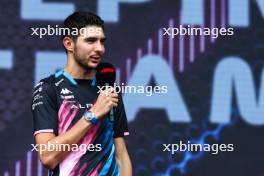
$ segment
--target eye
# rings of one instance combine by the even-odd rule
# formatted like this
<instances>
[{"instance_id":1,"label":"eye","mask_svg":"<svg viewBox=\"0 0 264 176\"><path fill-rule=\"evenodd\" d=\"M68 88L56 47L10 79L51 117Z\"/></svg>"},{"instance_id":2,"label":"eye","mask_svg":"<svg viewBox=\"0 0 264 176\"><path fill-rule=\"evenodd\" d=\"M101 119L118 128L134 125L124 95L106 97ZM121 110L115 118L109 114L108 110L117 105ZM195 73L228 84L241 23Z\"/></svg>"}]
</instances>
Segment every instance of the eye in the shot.
<instances>
[{"instance_id":1,"label":"eye","mask_svg":"<svg viewBox=\"0 0 264 176\"><path fill-rule=\"evenodd\" d=\"M95 38L88 38L84 40L88 43L92 43L96 42L97 39Z\"/></svg>"},{"instance_id":2,"label":"eye","mask_svg":"<svg viewBox=\"0 0 264 176\"><path fill-rule=\"evenodd\" d=\"M106 40L106 38L104 38L99 41L104 44Z\"/></svg>"}]
</instances>

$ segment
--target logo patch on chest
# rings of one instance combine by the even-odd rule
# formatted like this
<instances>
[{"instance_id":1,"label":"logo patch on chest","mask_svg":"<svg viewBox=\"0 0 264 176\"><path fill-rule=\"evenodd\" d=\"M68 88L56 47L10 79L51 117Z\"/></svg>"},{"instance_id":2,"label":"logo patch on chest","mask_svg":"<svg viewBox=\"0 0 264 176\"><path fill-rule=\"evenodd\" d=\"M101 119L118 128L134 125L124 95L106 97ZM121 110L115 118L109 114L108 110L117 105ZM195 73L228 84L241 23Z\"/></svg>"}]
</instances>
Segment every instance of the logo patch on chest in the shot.
<instances>
[{"instance_id":1,"label":"logo patch on chest","mask_svg":"<svg viewBox=\"0 0 264 176\"><path fill-rule=\"evenodd\" d=\"M62 90L60 92L60 96L61 98L66 100L73 99L74 99L74 97L73 92L66 88L62 88Z\"/></svg>"}]
</instances>

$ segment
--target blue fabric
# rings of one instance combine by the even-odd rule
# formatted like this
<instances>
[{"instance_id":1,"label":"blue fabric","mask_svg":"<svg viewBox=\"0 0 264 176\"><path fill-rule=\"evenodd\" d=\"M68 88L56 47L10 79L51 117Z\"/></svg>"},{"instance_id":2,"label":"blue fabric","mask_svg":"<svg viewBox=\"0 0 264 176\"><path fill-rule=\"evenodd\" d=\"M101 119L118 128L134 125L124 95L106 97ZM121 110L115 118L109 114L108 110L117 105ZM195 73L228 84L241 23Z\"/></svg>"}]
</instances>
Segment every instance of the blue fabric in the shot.
<instances>
[{"instance_id":1,"label":"blue fabric","mask_svg":"<svg viewBox=\"0 0 264 176\"><path fill-rule=\"evenodd\" d=\"M112 147L112 149L110 154L104 166L101 171L100 170L99 176L106 176L107 172L108 172L110 167L111 167L112 160L114 159L114 152L115 148L113 144Z\"/></svg>"}]
</instances>

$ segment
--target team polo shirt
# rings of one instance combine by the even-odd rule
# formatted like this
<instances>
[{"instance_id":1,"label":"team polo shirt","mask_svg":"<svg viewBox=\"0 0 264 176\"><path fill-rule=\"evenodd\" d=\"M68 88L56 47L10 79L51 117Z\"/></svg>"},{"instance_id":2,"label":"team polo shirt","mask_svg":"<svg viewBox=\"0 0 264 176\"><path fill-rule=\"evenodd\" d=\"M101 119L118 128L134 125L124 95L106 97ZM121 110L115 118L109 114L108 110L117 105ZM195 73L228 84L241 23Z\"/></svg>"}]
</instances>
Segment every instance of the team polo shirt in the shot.
<instances>
[{"instance_id":1,"label":"team polo shirt","mask_svg":"<svg viewBox=\"0 0 264 176\"><path fill-rule=\"evenodd\" d=\"M98 87L92 84L92 80L77 80L72 78L67 73L62 71L58 74L51 75L51 76L41 80L34 88L32 104L32 108L34 127L34 135L40 133L51 132L57 135L61 135L67 131L83 116L84 112L90 108L95 102L98 96ZM89 129L84 137L77 146L87 146L87 150L82 147L78 150L77 148L73 151L61 162L57 166L54 170L49 171L49 175L56 176L93 176L97 175L102 176L116 176L120 175L115 157L115 153L114 138L118 137L122 137L129 134L128 129L127 120L121 95L119 95L119 99L118 106L114 110L114 121L107 117L97 121L99 122Z\"/></svg>"}]
</instances>

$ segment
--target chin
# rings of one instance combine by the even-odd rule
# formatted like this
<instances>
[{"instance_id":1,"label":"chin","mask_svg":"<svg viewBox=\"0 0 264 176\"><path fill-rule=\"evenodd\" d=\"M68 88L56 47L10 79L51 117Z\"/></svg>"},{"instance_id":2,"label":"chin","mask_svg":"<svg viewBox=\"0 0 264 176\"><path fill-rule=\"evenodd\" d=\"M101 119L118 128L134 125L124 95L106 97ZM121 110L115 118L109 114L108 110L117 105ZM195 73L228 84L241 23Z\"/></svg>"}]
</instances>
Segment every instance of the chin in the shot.
<instances>
[{"instance_id":1,"label":"chin","mask_svg":"<svg viewBox=\"0 0 264 176\"><path fill-rule=\"evenodd\" d=\"M96 69L96 68L99 64L99 62L97 63L91 63L89 64L89 68L91 68Z\"/></svg>"}]
</instances>

